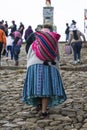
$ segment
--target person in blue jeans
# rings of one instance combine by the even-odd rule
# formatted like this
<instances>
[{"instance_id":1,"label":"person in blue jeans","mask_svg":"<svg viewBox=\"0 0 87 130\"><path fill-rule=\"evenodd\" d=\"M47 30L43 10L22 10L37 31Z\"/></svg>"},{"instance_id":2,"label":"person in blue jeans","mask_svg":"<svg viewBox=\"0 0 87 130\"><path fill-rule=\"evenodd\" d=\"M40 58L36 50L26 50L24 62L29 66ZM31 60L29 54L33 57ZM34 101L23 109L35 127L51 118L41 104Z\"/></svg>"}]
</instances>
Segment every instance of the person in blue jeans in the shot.
<instances>
[{"instance_id":1,"label":"person in blue jeans","mask_svg":"<svg viewBox=\"0 0 87 130\"><path fill-rule=\"evenodd\" d=\"M65 33L66 37L65 41L66 39L66 44L69 38L69 30L70 28L68 23L66 23L66 28Z\"/></svg>"},{"instance_id":2,"label":"person in blue jeans","mask_svg":"<svg viewBox=\"0 0 87 130\"><path fill-rule=\"evenodd\" d=\"M16 37L13 43L13 54L15 62L15 66L18 66L19 62L19 58L20 50L22 42L22 39L18 37Z\"/></svg>"},{"instance_id":3,"label":"person in blue jeans","mask_svg":"<svg viewBox=\"0 0 87 130\"><path fill-rule=\"evenodd\" d=\"M74 63L80 62L81 56L80 52L82 47L82 42L78 42L76 43L72 43L71 45L73 49L74 55ZM78 59L78 60L77 61L77 59Z\"/></svg>"},{"instance_id":4,"label":"person in blue jeans","mask_svg":"<svg viewBox=\"0 0 87 130\"><path fill-rule=\"evenodd\" d=\"M7 58L8 56L9 51L10 52L11 58L12 61L13 59L13 47L11 46L7 46L6 55Z\"/></svg>"},{"instance_id":5,"label":"person in blue jeans","mask_svg":"<svg viewBox=\"0 0 87 130\"><path fill-rule=\"evenodd\" d=\"M71 44L72 49L73 49L74 63L75 64L80 63L81 59L81 54L82 42L86 43L86 39L83 33L76 28L76 25L72 25L70 29L69 37L68 44ZM83 38L83 42L82 40Z\"/></svg>"},{"instance_id":6,"label":"person in blue jeans","mask_svg":"<svg viewBox=\"0 0 87 130\"><path fill-rule=\"evenodd\" d=\"M9 53L10 51L11 60L13 60L13 44L14 38L12 33L10 33L8 37L6 39L6 55L7 59L5 60L8 60Z\"/></svg>"}]
</instances>

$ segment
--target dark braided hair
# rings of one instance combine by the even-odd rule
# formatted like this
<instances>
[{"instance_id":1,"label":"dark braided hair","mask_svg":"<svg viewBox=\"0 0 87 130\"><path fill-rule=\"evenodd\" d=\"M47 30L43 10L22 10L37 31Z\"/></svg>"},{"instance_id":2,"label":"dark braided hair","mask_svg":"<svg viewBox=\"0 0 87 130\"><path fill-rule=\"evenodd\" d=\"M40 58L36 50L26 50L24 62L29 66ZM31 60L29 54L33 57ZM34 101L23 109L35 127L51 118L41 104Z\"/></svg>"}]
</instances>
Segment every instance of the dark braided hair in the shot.
<instances>
[{"instance_id":1,"label":"dark braided hair","mask_svg":"<svg viewBox=\"0 0 87 130\"><path fill-rule=\"evenodd\" d=\"M75 30L73 31L74 39L76 40L80 39L78 37L77 30Z\"/></svg>"}]
</instances>

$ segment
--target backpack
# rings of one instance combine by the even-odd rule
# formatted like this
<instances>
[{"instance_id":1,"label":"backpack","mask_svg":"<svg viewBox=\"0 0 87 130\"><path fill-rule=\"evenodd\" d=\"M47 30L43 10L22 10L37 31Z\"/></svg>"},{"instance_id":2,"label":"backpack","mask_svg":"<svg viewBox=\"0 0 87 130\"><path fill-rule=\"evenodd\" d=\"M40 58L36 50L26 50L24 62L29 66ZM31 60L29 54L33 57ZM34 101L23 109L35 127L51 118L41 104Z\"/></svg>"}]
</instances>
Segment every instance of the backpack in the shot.
<instances>
[{"instance_id":1,"label":"backpack","mask_svg":"<svg viewBox=\"0 0 87 130\"><path fill-rule=\"evenodd\" d=\"M37 31L36 33L35 31L36 39L32 44L32 48L35 52L36 56L40 59L44 61L44 63L48 64L46 63L49 62L53 62L51 63L55 64L54 61L56 57L57 57L59 52L58 51L58 44L57 46L58 42L58 41L60 37L60 35L55 32L49 32Z\"/></svg>"},{"instance_id":2,"label":"backpack","mask_svg":"<svg viewBox=\"0 0 87 130\"><path fill-rule=\"evenodd\" d=\"M17 41L17 45L21 47L21 46L23 42L22 38L21 38Z\"/></svg>"},{"instance_id":3,"label":"backpack","mask_svg":"<svg viewBox=\"0 0 87 130\"><path fill-rule=\"evenodd\" d=\"M22 38L16 37L14 40L13 45L17 45L21 47L22 42L23 42Z\"/></svg>"}]
</instances>

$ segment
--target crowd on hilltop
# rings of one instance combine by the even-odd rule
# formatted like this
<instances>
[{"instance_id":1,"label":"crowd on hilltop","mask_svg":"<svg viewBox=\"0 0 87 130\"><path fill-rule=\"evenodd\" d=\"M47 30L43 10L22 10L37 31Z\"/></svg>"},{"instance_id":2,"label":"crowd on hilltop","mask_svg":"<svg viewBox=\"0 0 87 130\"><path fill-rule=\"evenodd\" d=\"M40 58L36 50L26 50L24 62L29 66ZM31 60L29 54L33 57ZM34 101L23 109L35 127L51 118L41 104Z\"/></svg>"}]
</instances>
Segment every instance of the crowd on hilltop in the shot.
<instances>
[{"instance_id":1,"label":"crowd on hilltop","mask_svg":"<svg viewBox=\"0 0 87 130\"><path fill-rule=\"evenodd\" d=\"M20 35L23 35L24 29L25 28L23 23L21 21L19 27L17 25L14 19L13 21L12 19L11 23L13 23L9 26L7 21L1 20L0 23L0 28L2 28L2 29L5 33L7 37L9 34L10 33L12 33L17 30L22 34Z\"/></svg>"},{"instance_id":2,"label":"crowd on hilltop","mask_svg":"<svg viewBox=\"0 0 87 130\"><path fill-rule=\"evenodd\" d=\"M24 30L25 28L22 22L20 22L20 25L17 29L17 26L14 20L12 21L12 25L10 26L9 27L7 21L2 20L0 23L0 59L1 61L2 50L6 48L6 52L5 56L6 56L8 61L8 55L10 51L11 60L15 59L14 60L17 67L19 63L19 56L21 48L23 41L22 37L24 33L24 36L24 38L26 42L25 50L27 55L27 69L25 77L23 89L22 94L22 101L28 105L31 105L35 108L31 111L39 114L40 119L48 119L49 117L49 109L55 106L57 106L61 104L67 100L67 98L61 74L59 69L60 69L59 65L60 61L60 50L59 45L58 43L61 36L60 34L56 32L51 28L47 26L40 26L33 31L32 26L29 25L25 31L25 33ZM74 62L75 64L80 63L81 57L82 40L81 37L83 37L84 44L86 41L85 37L83 33L77 29L76 22L75 20L72 20L71 26L69 28L68 23L66 24L67 28L65 32L66 34L66 45L68 45L72 47L74 56ZM8 31L10 28L10 34L9 31Z\"/></svg>"},{"instance_id":3,"label":"crowd on hilltop","mask_svg":"<svg viewBox=\"0 0 87 130\"><path fill-rule=\"evenodd\" d=\"M21 46L23 42L23 39L26 41L28 37L31 33L33 33L32 25L31 27L30 25L26 28L26 30L24 25L21 21L20 24L19 26L18 26L15 21L16 20L12 20L11 23L13 23L9 26L7 21L1 20L0 23L0 66L1 64L1 56L3 55L6 57L6 61L8 61L9 57L9 52L10 54L11 59L10 57L10 59L15 61L15 65L18 66L19 62L19 55L21 50ZM26 53L27 51L27 46L26 48Z\"/></svg>"},{"instance_id":4,"label":"crowd on hilltop","mask_svg":"<svg viewBox=\"0 0 87 130\"><path fill-rule=\"evenodd\" d=\"M17 25L15 20L12 20L11 23L13 23L9 26L7 21L1 20L0 23L0 65L1 63L1 57L2 53L6 58L7 63L8 62L9 56L10 53L10 59L15 61L15 65L18 66L19 62L19 56L21 49L22 44L24 39L26 43L27 43L25 47L26 54L28 54L28 50L30 46L35 39L35 37L34 32L39 31L43 28L43 25L37 25L36 29L34 30L36 31L33 30L31 25L28 25L28 26L26 29L23 23L21 21L19 26ZM52 27L51 26L49 27L50 31L52 31ZM45 31L49 29L47 29L48 27L47 25L45 28Z\"/></svg>"},{"instance_id":5,"label":"crowd on hilltop","mask_svg":"<svg viewBox=\"0 0 87 130\"><path fill-rule=\"evenodd\" d=\"M9 51L10 52L11 58L12 61L14 58L15 64L16 65L20 64L19 63L19 56L21 48L22 42L23 44L23 38L27 44L26 43L25 50L27 54L28 52L28 50L31 44L35 39L35 36L33 32L39 31L44 27L42 26L38 26L35 30L35 31L33 31L32 26L30 25L25 29L24 23L20 22L19 27L16 23L15 20L12 20L11 23L13 23L9 26L7 21L1 20L0 23L0 62L1 60L1 53L6 50L6 54L5 55L8 60ZM68 24L70 23L66 23L65 36L66 34L65 42L66 40L66 46L68 43L68 45L70 44L72 48L74 56L74 63L76 64L80 62L81 60L81 54L82 42L86 43L86 39L83 33L77 29L77 22L74 20L73 19L70 25ZM45 26L45 30L42 31L47 31L48 26ZM53 28L51 27L49 28L52 33L53 29ZM83 41L82 39L83 37ZM67 47L66 48L67 50Z\"/></svg>"},{"instance_id":6,"label":"crowd on hilltop","mask_svg":"<svg viewBox=\"0 0 87 130\"><path fill-rule=\"evenodd\" d=\"M24 34L24 38L26 42L26 46L27 62L27 70L25 79L24 83L24 87L22 93L22 99L23 103L25 103L29 105L32 105L36 108L32 110L37 112L35 113L41 112L40 118L43 119L45 119L49 117L48 107L53 107L58 105L61 104L66 101L67 98L66 95L63 85L62 79L59 70L59 57L58 40L60 39L61 35L55 32L53 32L52 28L48 28L48 26L40 27L35 29L35 31L33 31L32 27L29 25L25 32L24 31L24 27L22 23L21 24L22 26L18 28L14 20L13 19L12 24L11 26L5 25L3 19L0 24L0 56L1 56L3 47L4 48L6 48L6 52L5 56L8 58L9 50L10 52L11 60L13 60L14 58L15 64L17 67L19 63L19 56L21 48L22 43L23 41L22 40L23 32ZM7 32L9 32L8 29L10 29L10 33ZM1 57L0 58L1 61ZM55 79L54 77L55 75Z\"/></svg>"},{"instance_id":7,"label":"crowd on hilltop","mask_svg":"<svg viewBox=\"0 0 87 130\"><path fill-rule=\"evenodd\" d=\"M10 52L11 58L11 60L14 60L15 62L16 67L18 64L20 49L23 41L22 37L24 32L24 28L25 28L22 22L21 21L19 27L17 27L17 25L14 19L13 21L12 19L11 23L13 23L9 26L7 21L1 20L0 23L0 66L1 64L1 57L2 55L6 56L6 60L8 60L8 55Z\"/></svg>"}]
</instances>

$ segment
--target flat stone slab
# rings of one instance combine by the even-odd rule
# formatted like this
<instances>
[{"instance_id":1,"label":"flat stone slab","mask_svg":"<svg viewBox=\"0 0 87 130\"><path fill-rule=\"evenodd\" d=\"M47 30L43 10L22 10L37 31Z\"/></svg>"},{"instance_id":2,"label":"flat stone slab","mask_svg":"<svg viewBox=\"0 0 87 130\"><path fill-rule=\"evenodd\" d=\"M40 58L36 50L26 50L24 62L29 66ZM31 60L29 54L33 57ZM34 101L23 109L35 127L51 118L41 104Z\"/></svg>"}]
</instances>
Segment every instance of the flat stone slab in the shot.
<instances>
[{"instance_id":1,"label":"flat stone slab","mask_svg":"<svg viewBox=\"0 0 87 130\"><path fill-rule=\"evenodd\" d=\"M0 70L5 70L3 69L11 70L24 69L28 68L24 66L0 66Z\"/></svg>"}]
</instances>

